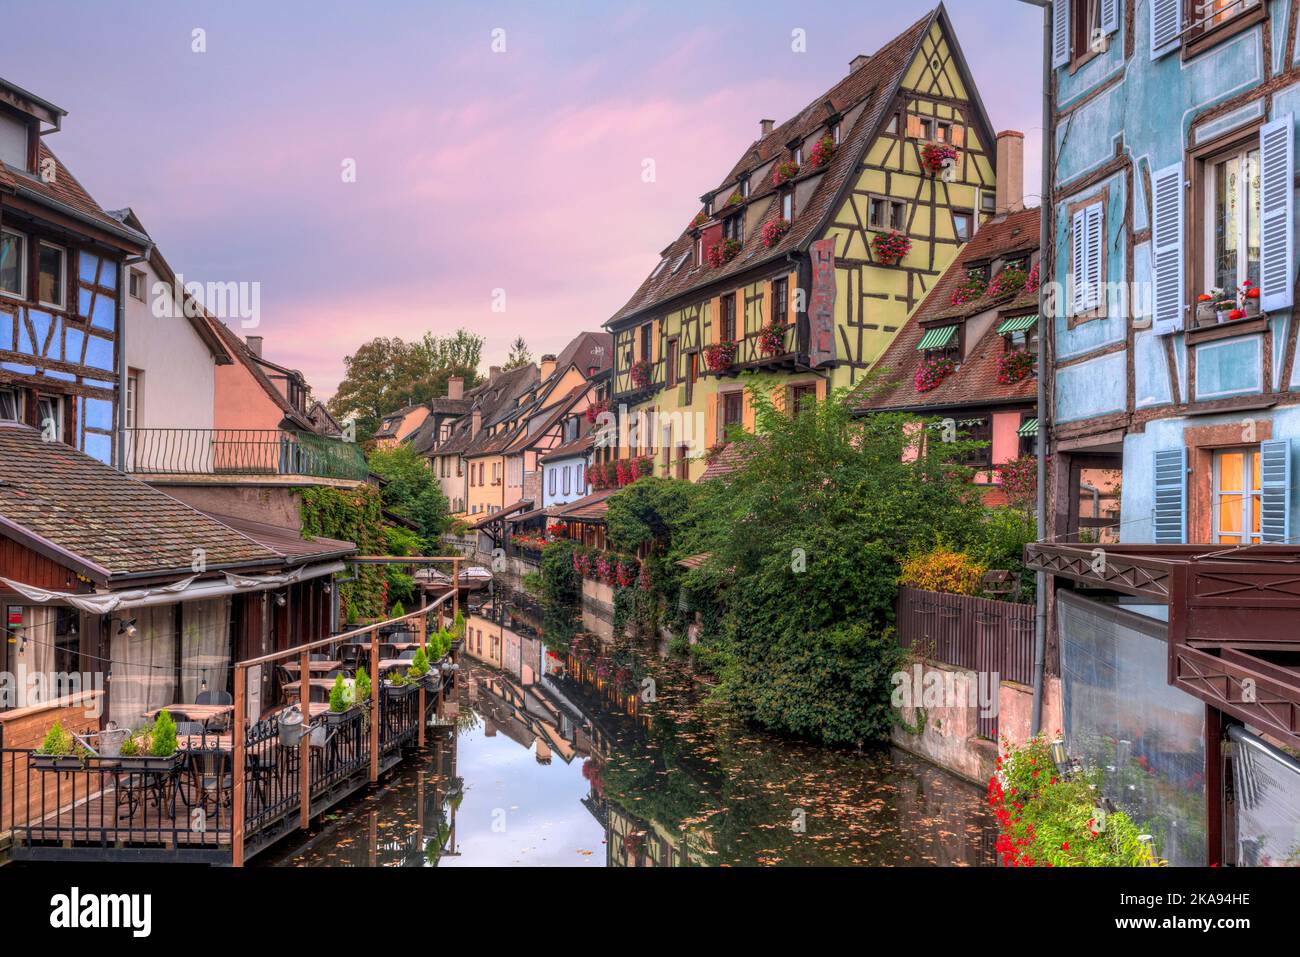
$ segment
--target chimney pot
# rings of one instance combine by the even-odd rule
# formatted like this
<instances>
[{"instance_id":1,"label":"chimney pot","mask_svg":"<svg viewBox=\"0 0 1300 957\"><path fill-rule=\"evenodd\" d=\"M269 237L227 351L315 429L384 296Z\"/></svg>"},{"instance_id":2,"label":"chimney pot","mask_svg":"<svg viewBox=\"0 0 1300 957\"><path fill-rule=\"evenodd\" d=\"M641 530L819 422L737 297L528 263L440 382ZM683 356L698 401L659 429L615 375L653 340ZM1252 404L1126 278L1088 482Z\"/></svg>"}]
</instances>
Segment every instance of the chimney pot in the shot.
<instances>
[{"instance_id":1,"label":"chimney pot","mask_svg":"<svg viewBox=\"0 0 1300 957\"><path fill-rule=\"evenodd\" d=\"M460 376L453 376L448 379L447 396L449 399L458 400L463 398L464 392L464 378Z\"/></svg>"},{"instance_id":2,"label":"chimney pot","mask_svg":"<svg viewBox=\"0 0 1300 957\"><path fill-rule=\"evenodd\" d=\"M496 380L500 377L502 370L502 366L490 366L489 371L489 381L492 382Z\"/></svg>"},{"instance_id":3,"label":"chimney pot","mask_svg":"<svg viewBox=\"0 0 1300 957\"><path fill-rule=\"evenodd\" d=\"M871 60L871 55L859 54L850 61L850 73L855 72Z\"/></svg>"},{"instance_id":4,"label":"chimney pot","mask_svg":"<svg viewBox=\"0 0 1300 957\"><path fill-rule=\"evenodd\" d=\"M761 136L767 136L773 132L774 124L774 120L770 119L761 119L760 124Z\"/></svg>"},{"instance_id":5,"label":"chimney pot","mask_svg":"<svg viewBox=\"0 0 1300 957\"><path fill-rule=\"evenodd\" d=\"M482 426L482 413L480 409L476 408L472 411L471 418L471 437L477 436Z\"/></svg>"},{"instance_id":6,"label":"chimney pot","mask_svg":"<svg viewBox=\"0 0 1300 957\"><path fill-rule=\"evenodd\" d=\"M547 354L540 357L540 369L539 376L541 380L545 380L555 372L557 363L557 357L553 354Z\"/></svg>"},{"instance_id":7,"label":"chimney pot","mask_svg":"<svg viewBox=\"0 0 1300 957\"><path fill-rule=\"evenodd\" d=\"M251 354L260 358L262 355L263 337L259 335L250 335L245 338L246 346Z\"/></svg>"},{"instance_id":8,"label":"chimney pot","mask_svg":"<svg viewBox=\"0 0 1300 957\"><path fill-rule=\"evenodd\" d=\"M1024 176L1024 133L1009 130L998 133L996 137L996 162L995 213L1001 215L1018 212L1024 209L1023 180Z\"/></svg>"}]
</instances>

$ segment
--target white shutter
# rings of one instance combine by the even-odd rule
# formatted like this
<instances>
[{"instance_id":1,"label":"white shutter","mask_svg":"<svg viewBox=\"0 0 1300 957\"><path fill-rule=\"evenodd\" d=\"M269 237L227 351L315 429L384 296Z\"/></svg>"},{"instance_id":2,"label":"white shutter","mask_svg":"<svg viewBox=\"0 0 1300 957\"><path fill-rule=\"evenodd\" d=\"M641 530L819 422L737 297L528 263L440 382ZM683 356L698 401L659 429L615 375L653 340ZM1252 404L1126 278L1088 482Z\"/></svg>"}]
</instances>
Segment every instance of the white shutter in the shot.
<instances>
[{"instance_id":1,"label":"white shutter","mask_svg":"<svg viewBox=\"0 0 1300 957\"><path fill-rule=\"evenodd\" d=\"M1070 59L1070 8L1071 4L1070 0L1056 0L1052 7L1052 64L1054 69L1067 65Z\"/></svg>"},{"instance_id":2,"label":"white shutter","mask_svg":"<svg viewBox=\"0 0 1300 957\"><path fill-rule=\"evenodd\" d=\"M1293 115L1287 114L1263 126L1260 135L1262 228L1261 233L1261 308L1266 311L1289 308L1292 304L1294 279L1294 136Z\"/></svg>"},{"instance_id":3,"label":"white shutter","mask_svg":"<svg viewBox=\"0 0 1300 957\"><path fill-rule=\"evenodd\" d=\"M1157 334L1166 334L1183 329L1185 312L1183 247L1184 189L1182 164L1178 163L1155 172L1152 177L1153 191L1152 239L1153 329Z\"/></svg>"},{"instance_id":4,"label":"white shutter","mask_svg":"<svg viewBox=\"0 0 1300 957\"><path fill-rule=\"evenodd\" d=\"M1085 311L1096 309L1101 303L1101 291L1104 280L1101 267L1103 246L1105 239L1105 232L1103 224L1103 205L1099 202L1089 206L1084 209L1087 232L1085 247L1085 262L1088 284L1086 288L1087 300Z\"/></svg>"},{"instance_id":5,"label":"white shutter","mask_svg":"<svg viewBox=\"0 0 1300 957\"><path fill-rule=\"evenodd\" d=\"M1183 0L1149 0L1151 15L1151 59L1157 59L1178 48L1178 38L1181 31L1181 8Z\"/></svg>"},{"instance_id":6,"label":"white shutter","mask_svg":"<svg viewBox=\"0 0 1300 957\"><path fill-rule=\"evenodd\" d=\"M1119 27L1119 16L1120 0L1101 0L1101 30L1103 34L1108 35L1117 31Z\"/></svg>"},{"instance_id":7,"label":"white shutter","mask_svg":"<svg viewBox=\"0 0 1300 957\"><path fill-rule=\"evenodd\" d=\"M1079 315L1088 311L1087 302L1087 221L1086 210L1080 209L1074 213L1071 223L1071 315Z\"/></svg>"}]
</instances>

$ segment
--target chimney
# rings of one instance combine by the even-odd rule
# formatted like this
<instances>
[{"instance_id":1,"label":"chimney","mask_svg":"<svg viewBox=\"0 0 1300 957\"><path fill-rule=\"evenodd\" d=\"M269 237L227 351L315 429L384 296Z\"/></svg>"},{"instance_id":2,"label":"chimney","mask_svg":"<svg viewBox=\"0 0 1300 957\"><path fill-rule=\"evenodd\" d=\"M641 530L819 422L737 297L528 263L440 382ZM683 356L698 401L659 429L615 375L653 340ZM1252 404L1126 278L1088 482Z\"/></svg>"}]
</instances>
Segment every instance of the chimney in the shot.
<instances>
[{"instance_id":1,"label":"chimney","mask_svg":"<svg viewBox=\"0 0 1300 957\"><path fill-rule=\"evenodd\" d=\"M475 436L480 432L482 425L482 411L478 408L474 408L471 414L471 438Z\"/></svg>"},{"instance_id":2,"label":"chimney","mask_svg":"<svg viewBox=\"0 0 1300 957\"><path fill-rule=\"evenodd\" d=\"M856 72L859 69L867 64L871 59L871 55L859 54L850 61L850 73Z\"/></svg>"},{"instance_id":3,"label":"chimney","mask_svg":"<svg viewBox=\"0 0 1300 957\"><path fill-rule=\"evenodd\" d=\"M490 366L489 371L489 382L494 382L500 377L502 370L501 366Z\"/></svg>"},{"instance_id":4,"label":"chimney","mask_svg":"<svg viewBox=\"0 0 1300 957\"><path fill-rule=\"evenodd\" d=\"M770 119L761 119L760 124L761 136L767 136L773 132L774 124L774 120Z\"/></svg>"},{"instance_id":5,"label":"chimney","mask_svg":"<svg viewBox=\"0 0 1300 957\"><path fill-rule=\"evenodd\" d=\"M540 362L540 379L544 381L552 375L555 371L557 363L557 357L552 354L541 355Z\"/></svg>"},{"instance_id":6,"label":"chimney","mask_svg":"<svg viewBox=\"0 0 1300 957\"><path fill-rule=\"evenodd\" d=\"M997 134L996 141L996 186L995 193L996 215L1002 215L1018 212L1024 209L1023 181L1024 175L1024 134L1017 131L1004 131Z\"/></svg>"},{"instance_id":7,"label":"chimney","mask_svg":"<svg viewBox=\"0 0 1300 957\"><path fill-rule=\"evenodd\" d=\"M454 376L449 378L447 388L447 398L455 400L462 399L464 394L464 378L460 376Z\"/></svg>"},{"instance_id":8,"label":"chimney","mask_svg":"<svg viewBox=\"0 0 1300 957\"><path fill-rule=\"evenodd\" d=\"M245 338L246 346L251 354L259 358L262 356L263 336L258 336L250 335Z\"/></svg>"}]
</instances>

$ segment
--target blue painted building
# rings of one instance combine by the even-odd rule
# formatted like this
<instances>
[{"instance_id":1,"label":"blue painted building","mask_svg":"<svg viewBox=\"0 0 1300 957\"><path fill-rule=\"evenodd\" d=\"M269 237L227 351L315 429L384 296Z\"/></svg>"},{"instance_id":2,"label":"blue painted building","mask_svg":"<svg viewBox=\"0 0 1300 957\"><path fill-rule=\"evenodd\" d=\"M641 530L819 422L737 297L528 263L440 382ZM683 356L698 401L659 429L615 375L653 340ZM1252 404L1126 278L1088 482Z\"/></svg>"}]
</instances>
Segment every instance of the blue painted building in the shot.
<instances>
[{"instance_id":1,"label":"blue painted building","mask_svg":"<svg viewBox=\"0 0 1300 957\"><path fill-rule=\"evenodd\" d=\"M60 129L65 110L0 79L0 419L18 420L41 429L49 439L73 445L103 462L113 463L118 409L123 263L146 252L149 238L101 209L46 145L50 135Z\"/></svg>"},{"instance_id":2,"label":"blue painted building","mask_svg":"<svg viewBox=\"0 0 1300 957\"><path fill-rule=\"evenodd\" d=\"M1300 599L1278 577L1279 564L1299 560L1300 365L1296 363L1296 123L1300 116L1300 67L1295 6L1283 0L1054 0L1046 12L1051 73L1051 134L1045 156L1050 178L1050 275L1045 277L1048 485L1045 541L1030 547L1030 561L1050 574L1047 670L1061 676L1064 733L1070 750L1107 770L1106 793L1154 833L1157 852L1172 863L1266 863L1300 853L1300 819L1253 817L1233 779L1267 764L1278 782L1300 791L1300 765L1282 749L1300 747L1300 682L1282 613L1300 615Z\"/></svg>"}]
</instances>

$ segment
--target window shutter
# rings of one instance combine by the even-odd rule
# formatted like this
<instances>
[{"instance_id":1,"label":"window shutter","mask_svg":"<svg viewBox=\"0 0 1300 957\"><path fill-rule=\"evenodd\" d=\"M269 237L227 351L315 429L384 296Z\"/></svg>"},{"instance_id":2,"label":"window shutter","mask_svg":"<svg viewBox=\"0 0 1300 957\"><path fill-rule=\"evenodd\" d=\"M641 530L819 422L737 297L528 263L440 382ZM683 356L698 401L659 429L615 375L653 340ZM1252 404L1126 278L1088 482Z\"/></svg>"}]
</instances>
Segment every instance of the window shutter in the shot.
<instances>
[{"instance_id":1,"label":"window shutter","mask_svg":"<svg viewBox=\"0 0 1300 957\"><path fill-rule=\"evenodd\" d=\"M1089 282L1088 292L1089 298L1089 309L1094 309L1101 305L1102 288L1105 278L1102 274L1102 253L1105 240L1104 219L1104 208L1102 203L1098 202L1087 207L1084 212L1087 225L1087 243L1085 249L1085 260Z\"/></svg>"},{"instance_id":2,"label":"window shutter","mask_svg":"<svg viewBox=\"0 0 1300 957\"><path fill-rule=\"evenodd\" d=\"M1087 296L1086 292L1087 282L1086 268L1087 220L1084 209L1074 212L1071 223L1071 280L1072 284L1071 295L1071 315L1078 315L1087 311L1086 302Z\"/></svg>"},{"instance_id":3,"label":"window shutter","mask_svg":"<svg viewBox=\"0 0 1300 957\"><path fill-rule=\"evenodd\" d=\"M1293 222L1294 144L1293 115L1287 114L1263 126L1260 135L1262 228L1261 233L1261 309L1268 311L1288 308L1292 305L1294 277L1294 226Z\"/></svg>"},{"instance_id":4,"label":"window shutter","mask_svg":"<svg viewBox=\"0 0 1300 957\"><path fill-rule=\"evenodd\" d=\"M1181 164L1175 164L1157 171L1153 176L1153 287L1154 310L1153 329L1158 334L1166 334L1182 330L1184 323L1184 271L1182 239L1183 235L1184 203L1183 171Z\"/></svg>"},{"instance_id":5,"label":"window shutter","mask_svg":"<svg viewBox=\"0 0 1300 957\"><path fill-rule=\"evenodd\" d=\"M1291 474L1290 439L1262 442L1260 446L1261 490L1261 542L1289 543L1289 509Z\"/></svg>"},{"instance_id":6,"label":"window shutter","mask_svg":"<svg viewBox=\"0 0 1300 957\"><path fill-rule=\"evenodd\" d=\"M1120 4L1119 0L1101 0L1101 29L1104 34L1108 35L1117 31L1119 27L1119 10Z\"/></svg>"},{"instance_id":7,"label":"window shutter","mask_svg":"<svg viewBox=\"0 0 1300 957\"><path fill-rule=\"evenodd\" d=\"M924 134L922 119L919 115L907 114L906 121L906 136L910 139L919 139L923 138Z\"/></svg>"},{"instance_id":8,"label":"window shutter","mask_svg":"<svg viewBox=\"0 0 1300 957\"><path fill-rule=\"evenodd\" d=\"M1053 4L1052 41L1052 62L1053 68L1059 68L1068 64L1070 57L1070 0L1058 0Z\"/></svg>"},{"instance_id":9,"label":"window shutter","mask_svg":"<svg viewBox=\"0 0 1300 957\"><path fill-rule=\"evenodd\" d=\"M1151 59L1157 59L1178 48L1182 0L1149 0L1151 15Z\"/></svg>"},{"instance_id":10,"label":"window shutter","mask_svg":"<svg viewBox=\"0 0 1300 957\"><path fill-rule=\"evenodd\" d=\"M1186 542L1186 528L1187 452L1185 448L1154 451L1154 468L1155 501L1153 511L1153 539L1155 544L1182 544Z\"/></svg>"}]
</instances>

